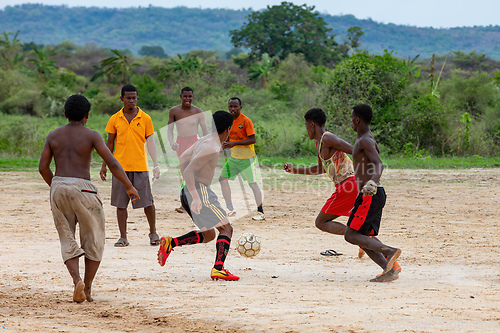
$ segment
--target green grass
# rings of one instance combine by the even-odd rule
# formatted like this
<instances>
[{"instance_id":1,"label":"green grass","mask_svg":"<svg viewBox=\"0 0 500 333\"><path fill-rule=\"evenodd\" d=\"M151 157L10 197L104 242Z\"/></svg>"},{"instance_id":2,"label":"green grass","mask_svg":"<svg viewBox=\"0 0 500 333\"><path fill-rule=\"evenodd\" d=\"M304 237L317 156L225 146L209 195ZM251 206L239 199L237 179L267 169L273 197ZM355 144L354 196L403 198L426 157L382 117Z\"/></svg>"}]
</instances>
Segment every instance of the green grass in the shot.
<instances>
[{"instance_id":1,"label":"green grass","mask_svg":"<svg viewBox=\"0 0 500 333\"><path fill-rule=\"evenodd\" d=\"M34 171L38 169L39 159L37 158L0 158L0 171Z\"/></svg>"},{"instance_id":2,"label":"green grass","mask_svg":"<svg viewBox=\"0 0 500 333\"><path fill-rule=\"evenodd\" d=\"M474 156L464 157L442 157L410 158L398 157L382 158L384 164L394 169L456 169L479 168L491 168L500 167L500 157L483 157L475 155Z\"/></svg>"}]
</instances>

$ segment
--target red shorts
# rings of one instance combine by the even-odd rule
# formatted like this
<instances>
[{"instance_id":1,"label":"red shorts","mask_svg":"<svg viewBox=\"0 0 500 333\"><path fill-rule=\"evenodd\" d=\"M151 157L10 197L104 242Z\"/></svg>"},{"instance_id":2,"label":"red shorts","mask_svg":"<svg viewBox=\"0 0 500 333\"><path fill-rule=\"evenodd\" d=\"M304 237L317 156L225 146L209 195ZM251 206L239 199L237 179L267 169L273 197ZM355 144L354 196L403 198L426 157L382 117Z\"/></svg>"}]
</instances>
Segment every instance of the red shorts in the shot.
<instances>
[{"instance_id":1,"label":"red shorts","mask_svg":"<svg viewBox=\"0 0 500 333\"><path fill-rule=\"evenodd\" d=\"M336 185L336 191L332 195L326 202L321 211L326 214L342 216L350 216L351 211L354 206L355 201L358 194L357 183L356 185L355 177L351 177Z\"/></svg>"},{"instance_id":2,"label":"red shorts","mask_svg":"<svg viewBox=\"0 0 500 333\"><path fill-rule=\"evenodd\" d=\"M178 158L185 151L193 145L199 138L198 134L186 137L182 137L178 136L176 142L179 146L177 150L176 151Z\"/></svg>"}]
</instances>

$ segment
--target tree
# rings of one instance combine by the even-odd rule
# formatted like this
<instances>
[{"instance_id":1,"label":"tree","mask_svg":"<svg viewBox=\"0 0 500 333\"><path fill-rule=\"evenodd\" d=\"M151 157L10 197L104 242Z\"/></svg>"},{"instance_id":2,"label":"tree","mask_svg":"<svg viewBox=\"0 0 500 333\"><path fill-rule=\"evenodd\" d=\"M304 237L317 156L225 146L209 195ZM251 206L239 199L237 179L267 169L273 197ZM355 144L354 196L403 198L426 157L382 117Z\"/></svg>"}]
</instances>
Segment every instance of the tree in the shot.
<instances>
[{"instance_id":1,"label":"tree","mask_svg":"<svg viewBox=\"0 0 500 333\"><path fill-rule=\"evenodd\" d=\"M192 55L188 53L183 57L179 54L177 54L177 58L171 58L164 68L161 68L158 70L160 79L167 80L171 78L172 74L176 74L178 77L182 77L191 75L208 74L213 73L217 67L213 64L204 61L196 55Z\"/></svg>"},{"instance_id":2,"label":"tree","mask_svg":"<svg viewBox=\"0 0 500 333\"><path fill-rule=\"evenodd\" d=\"M266 53L271 57L278 57L283 60L291 53L302 53L309 62L315 65L339 60L347 55L346 50L338 50L338 44L334 39L335 35L318 13L313 12L314 6L310 7L306 5L297 6L290 2L283 1L280 5L272 6L261 12L256 11L247 16L248 21L240 29L230 30L231 42L236 47L242 47L250 49L250 56L253 60L259 59Z\"/></svg>"},{"instance_id":3,"label":"tree","mask_svg":"<svg viewBox=\"0 0 500 333\"><path fill-rule=\"evenodd\" d=\"M108 80L118 80L122 84L127 84L127 83L134 72L133 67L138 66L138 63L132 63L131 57L123 52L116 49L112 49L111 51L115 56L110 57L102 60L100 66L94 66L97 71L92 78L91 81L94 81L98 78L102 76L107 76Z\"/></svg>"},{"instance_id":4,"label":"tree","mask_svg":"<svg viewBox=\"0 0 500 333\"><path fill-rule=\"evenodd\" d=\"M35 58L28 60L35 65L36 72L39 79L43 78L46 79L55 71L59 68L55 65L56 61L48 59L56 54L37 47L34 47L33 50Z\"/></svg>"},{"instance_id":5,"label":"tree","mask_svg":"<svg viewBox=\"0 0 500 333\"><path fill-rule=\"evenodd\" d=\"M256 63L252 65L248 68L248 77L249 81L260 80L260 84L263 89L267 88L267 79L269 75L274 68L273 64L274 60L270 58L268 54L264 54L261 63Z\"/></svg>"},{"instance_id":6,"label":"tree","mask_svg":"<svg viewBox=\"0 0 500 333\"><path fill-rule=\"evenodd\" d=\"M22 45L18 37L19 29L11 40L9 37L13 32L4 32L0 40L0 52L1 60L6 63L7 67L12 69L17 66L21 62L23 58L22 53Z\"/></svg>"},{"instance_id":7,"label":"tree","mask_svg":"<svg viewBox=\"0 0 500 333\"><path fill-rule=\"evenodd\" d=\"M150 56L158 58L168 58L167 54L165 54L164 49L160 46L142 46L139 51L139 55L144 56Z\"/></svg>"}]
</instances>

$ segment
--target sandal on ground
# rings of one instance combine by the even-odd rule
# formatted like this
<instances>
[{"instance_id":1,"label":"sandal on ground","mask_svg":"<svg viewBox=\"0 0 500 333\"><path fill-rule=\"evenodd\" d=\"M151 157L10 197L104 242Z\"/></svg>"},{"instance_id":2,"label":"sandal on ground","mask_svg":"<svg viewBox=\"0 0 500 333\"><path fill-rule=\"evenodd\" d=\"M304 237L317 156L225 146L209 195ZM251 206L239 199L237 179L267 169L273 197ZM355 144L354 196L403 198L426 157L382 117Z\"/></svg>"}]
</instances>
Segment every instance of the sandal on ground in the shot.
<instances>
[{"instance_id":1,"label":"sandal on ground","mask_svg":"<svg viewBox=\"0 0 500 333\"><path fill-rule=\"evenodd\" d=\"M179 206L181 207L175 208L175 210L176 212L181 213L186 213L186 211L183 206Z\"/></svg>"},{"instance_id":2,"label":"sandal on ground","mask_svg":"<svg viewBox=\"0 0 500 333\"><path fill-rule=\"evenodd\" d=\"M343 255L343 254L334 250L330 249L331 250L327 250L323 252L320 252L321 255L328 256L338 256Z\"/></svg>"},{"instance_id":3,"label":"sandal on ground","mask_svg":"<svg viewBox=\"0 0 500 333\"><path fill-rule=\"evenodd\" d=\"M156 246L160 244L160 239L158 234L156 233L150 233L149 235L150 241L150 245L152 246Z\"/></svg>"},{"instance_id":4,"label":"sandal on ground","mask_svg":"<svg viewBox=\"0 0 500 333\"><path fill-rule=\"evenodd\" d=\"M116 247L125 247L129 245L129 241L128 243L127 239L123 238L119 238L119 240L113 245Z\"/></svg>"}]
</instances>

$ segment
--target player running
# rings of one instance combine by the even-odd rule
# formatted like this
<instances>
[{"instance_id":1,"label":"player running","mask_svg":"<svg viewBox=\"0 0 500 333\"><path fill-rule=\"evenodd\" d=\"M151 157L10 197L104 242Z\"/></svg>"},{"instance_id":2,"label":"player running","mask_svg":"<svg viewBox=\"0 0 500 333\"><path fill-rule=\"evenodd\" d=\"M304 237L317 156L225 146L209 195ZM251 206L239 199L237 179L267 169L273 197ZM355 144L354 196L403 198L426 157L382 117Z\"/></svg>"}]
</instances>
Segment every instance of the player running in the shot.
<instances>
[{"instance_id":1,"label":"player running","mask_svg":"<svg viewBox=\"0 0 500 333\"><path fill-rule=\"evenodd\" d=\"M216 242L216 257L214 265L211 271L211 278L215 280L219 279L226 280L239 280L239 277L232 274L224 268L224 263L229 250L233 229L228 220L226 213L218 201L216 194L209 188L222 151L221 145L227 140L233 122L233 118L230 113L223 111L218 111L213 114L214 127L212 134L204 136L184 152L180 157L180 167L182 175L185 181L185 185L181 192L181 204L200 230L195 230L176 238L162 236L158 253L158 262L163 267L168 257L175 247L190 244L207 243L216 238L215 228L220 232Z\"/></svg>"},{"instance_id":2,"label":"player running","mask_svg":"<svg viewBox=\"0 0 500 333\"><path fill-rule=\"evenodd\" d=\"M386 200L385 192L379 181L383 171L383 164L379 156L379 148L369 127L374 114L371 107L365 104L359 104L354 107L351 114L352 126L357 135L357 139L353 148L353 160L356 180L359 191L352 211L350 215L345 233L345 240L362 248L372 260L383 269L383 273L369 281L376 282L388 282L398 278L398 273L393 266L401 253L400 249L385 245L373 236L378 235L382 213Z\"/></svg>"}]
</instances>

